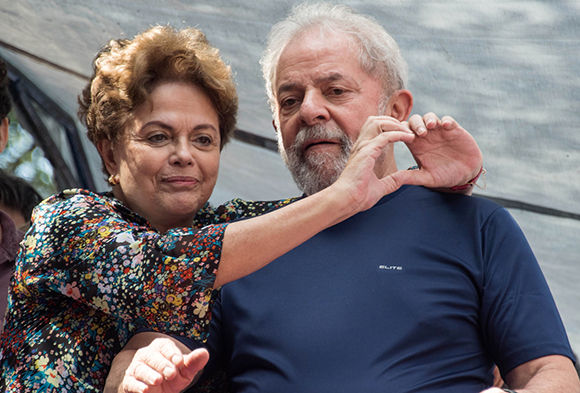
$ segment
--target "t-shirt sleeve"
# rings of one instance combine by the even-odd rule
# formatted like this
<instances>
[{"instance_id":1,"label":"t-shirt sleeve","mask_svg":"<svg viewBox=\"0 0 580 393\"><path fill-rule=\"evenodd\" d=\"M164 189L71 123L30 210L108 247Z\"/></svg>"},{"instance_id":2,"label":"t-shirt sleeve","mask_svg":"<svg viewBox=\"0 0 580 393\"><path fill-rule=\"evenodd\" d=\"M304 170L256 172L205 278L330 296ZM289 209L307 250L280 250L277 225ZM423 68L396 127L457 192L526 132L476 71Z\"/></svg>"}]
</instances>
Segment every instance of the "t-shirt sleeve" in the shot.
<instances>
[{"instance_id":1,"label":"t-shirt sleeve","mask_svg":"<svg viewBox=\"0 0 580 393\"><path fill-rule=\"evenodd\" d=\"M484 284L482 296L482 333L487 347L491 355L504 374L521 364L540 357L557 354L567 356L574 359L563 324L547 283L535 257L523 233L515 221L505 209L500 208L491 214L482 229L482 237L484 272Z\"/></svg>"},{"instance_id":2,"label":"t-shirt sleeve","mask_svg":"<svg viewBox=\"0 0 580 393\"><path fill-rule=\"evenodd\" d=\"M43 298L43 291L57 293L133 324L137 327L147 326L157 331L183 335L202 340L206 338L209 308L226 224L206 226L200 229L186 228L173 229L162 235L144 223L138 224L128 221L107 203L99 200L97 195L78 194L63 199L54 197L36 209L32 227L25 237L16 273L18 285L14 290L32 293L38 300Z\"/></svg>"}]
</instances>

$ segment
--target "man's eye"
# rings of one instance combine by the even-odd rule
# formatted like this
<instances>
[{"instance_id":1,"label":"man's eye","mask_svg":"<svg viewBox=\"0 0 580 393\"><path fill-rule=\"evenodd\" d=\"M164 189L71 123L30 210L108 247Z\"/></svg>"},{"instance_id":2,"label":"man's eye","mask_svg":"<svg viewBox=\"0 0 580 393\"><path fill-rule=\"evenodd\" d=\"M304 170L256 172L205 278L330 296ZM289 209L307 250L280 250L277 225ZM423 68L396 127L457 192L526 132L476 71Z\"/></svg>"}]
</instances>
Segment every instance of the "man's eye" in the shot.
<instances>
[{"instance_id":1,"label":"man's eye","mask_svg":"<svg viewBox=\"0 0 580 393\"><path fill-rule=\"evenodd\" d=\"M298 102L297 99L292 98L288 98L283 100L282 99L281 106L283 108L289 108L293 106Z\"/></svg>"},{"instance_id":2,"label":"man's eye","mask_svg":"<svg viewBox=\"0 0 580 393\"><path fill-rule=\"evenodd\" d=\"M334 88L330 90L330 94L336 96L344 94L345 90L340 88Z\"/></svg>"}]
</instances>

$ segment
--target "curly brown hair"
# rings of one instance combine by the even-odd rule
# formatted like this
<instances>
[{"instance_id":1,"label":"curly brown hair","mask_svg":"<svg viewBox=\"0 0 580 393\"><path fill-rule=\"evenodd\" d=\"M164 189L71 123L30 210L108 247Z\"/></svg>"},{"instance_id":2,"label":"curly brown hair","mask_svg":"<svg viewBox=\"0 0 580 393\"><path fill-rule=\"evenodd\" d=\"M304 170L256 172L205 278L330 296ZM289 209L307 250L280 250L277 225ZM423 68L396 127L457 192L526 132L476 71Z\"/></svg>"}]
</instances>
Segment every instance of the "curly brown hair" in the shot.
<instances>
[{"instance_id":1,"label":"curly brown hair","mask_svg":"<svg viewBox=\"0 0 580 393\"><path fill-rule=\"evenodd\" d=\"M141 104L147 101L154 87L161 82L171 82L175 81L191 83L203 89L210 99L218 114L222 149L235 127L238 104L237 94L230 67L226 65L219 55L219 50L211 46L203 33L197 29L189 28L178 31L168 26L155 26L136 36L132 40L124 39L113 40L100 50L93 63L93 76L79 97L79 118L86 124L88 137L96 146L99 141L107 139L114 143L119 141L133 117L133 111Z\"/></svg>"}]
</instances>

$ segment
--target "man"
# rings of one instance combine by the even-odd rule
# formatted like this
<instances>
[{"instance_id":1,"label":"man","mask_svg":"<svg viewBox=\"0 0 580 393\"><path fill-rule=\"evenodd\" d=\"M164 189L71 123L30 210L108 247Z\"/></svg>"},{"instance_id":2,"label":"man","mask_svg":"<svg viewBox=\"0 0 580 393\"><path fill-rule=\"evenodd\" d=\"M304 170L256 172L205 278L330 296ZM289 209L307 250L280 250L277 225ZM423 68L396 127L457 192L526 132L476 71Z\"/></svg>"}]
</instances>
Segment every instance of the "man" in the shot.
<instances>
[{"instance_id":1,"label":"man","mask_svg":"<svg viewBox=\"0 0 580 393\"><path fill-rule=\"evenodd\" d=\"M9 283L14 267L14 260L23 234L22 230L28 225L33 207L41 201L40 195L27 183L23 180L0 171L0 332L2 331L4 316L7 305L7 296ZM0 60L0 154L4 149L8 141L9 127L8 114L11 108L11 103L7 88L8 79L5 63Z\"/></svg>"},{"instance_id":2,"label":"man","mask_svg":"<svg viewBox=\"0 0 580 393\"><path fill-rule=\"evenodd\" d=\"M323 232L260 271L222 288L220 304L216 304L209 342L210 362L205 374L224 369L233 392L430 392L502 392L502 388L492 387L495 362L509 386L520 393L580 392L580 384L573 367L573 356L559 315L538 265L521 231L505 210L486 200L430 191L420 187L407 186L386 197L373 208ZM405 89L405 66L395 42L376 22L342 7L316 4L297 7L290 16L273 28L262 63L282 155L301 190L308 195L332 183L340 173L361 129L378 133L407 118L412 108L412 94ZM184 356L167 340L157 340L145 351L139 349L126 377L158 387L159 391L178 391L206 359L202 349ZM441 135L459 128L453 119L428 114L424 118L412 117L410 123L424 121L428 128L441 128ZM385 152L379 172L383 175L397 171L392 148ZM140 391L139 385L126 384L127 391ZM416 150L423 141L420 137L409 147ZM420 154L415 155L422 171L425 167Z\"/></svg>"},{"instance_id":3,"label":"man","mask_svg":"<svg viewBox=\"0 0 580 393\"><path fill-rule=\"evenodd\" d=\"M9 284L11 278L14 270L14 261L24 232L28 227L30 223L31 215L33 209L42 199L35 189L24 180L15 176L7 174L0 170L0 333L3 329L3 322L7 304L7 299Z\"/></svg>"},{"instance_id":4,"label":"man","mask_svg":"<svg viewBox=\"0 0 580 393\"><path fill-rule=\"evenodd\" d=\"M9 282L13 270L14 260L22 234L16 227L10 216L2 210L0 205L0 333L2 330L4 315L7 304L7 294ZM0 154L4 149L8 141L9 125L8 115L11 106L10 97L7 90L7 70L4 62L0 60Z\"/></svg>"},{"instance_id":5,"label":"man","mask_svg":"<svg viewBox=\"0 0 580 393\"><path fill-rule=\"evenodd\" d=\"M6 146L8 140L9 128L9 123L8 114L11 108L11 103L10 98L7 87L8 83L7 71L5 63L0 59L0 154Z\"/></svg>"}]
</instances>

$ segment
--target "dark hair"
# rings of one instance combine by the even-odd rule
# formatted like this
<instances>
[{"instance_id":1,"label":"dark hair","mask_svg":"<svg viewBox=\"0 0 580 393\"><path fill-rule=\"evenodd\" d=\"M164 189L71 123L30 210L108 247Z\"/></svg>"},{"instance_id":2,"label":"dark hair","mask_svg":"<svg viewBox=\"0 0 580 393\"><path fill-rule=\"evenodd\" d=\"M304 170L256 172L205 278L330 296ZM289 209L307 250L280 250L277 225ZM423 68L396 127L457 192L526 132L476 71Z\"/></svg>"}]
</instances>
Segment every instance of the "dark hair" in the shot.
<instances>
[{"instance_id":1,"label":"dark hair","mask_svg":"<svg viewBox=\"0 0 580 393\"><path fill-rule=\"evenodd\" d=\"M11 101L10 96L8 90L8 84L7 69L5 64L0 58L0 120L4 119L10 111L11 107Z\"/></svg>"},{"instance_id":2,"label":"dark hair","mask_svg":"<svg viewBox=\"0 0 580 393\"><path fill-rule=\"evenodd\" d=\"M30 221L33 208L41 202L42 198L34 188L24 180L18 177L6 173L0 170L0 204L20 212L26 221Z\"/></svg>"}]
</instances>

